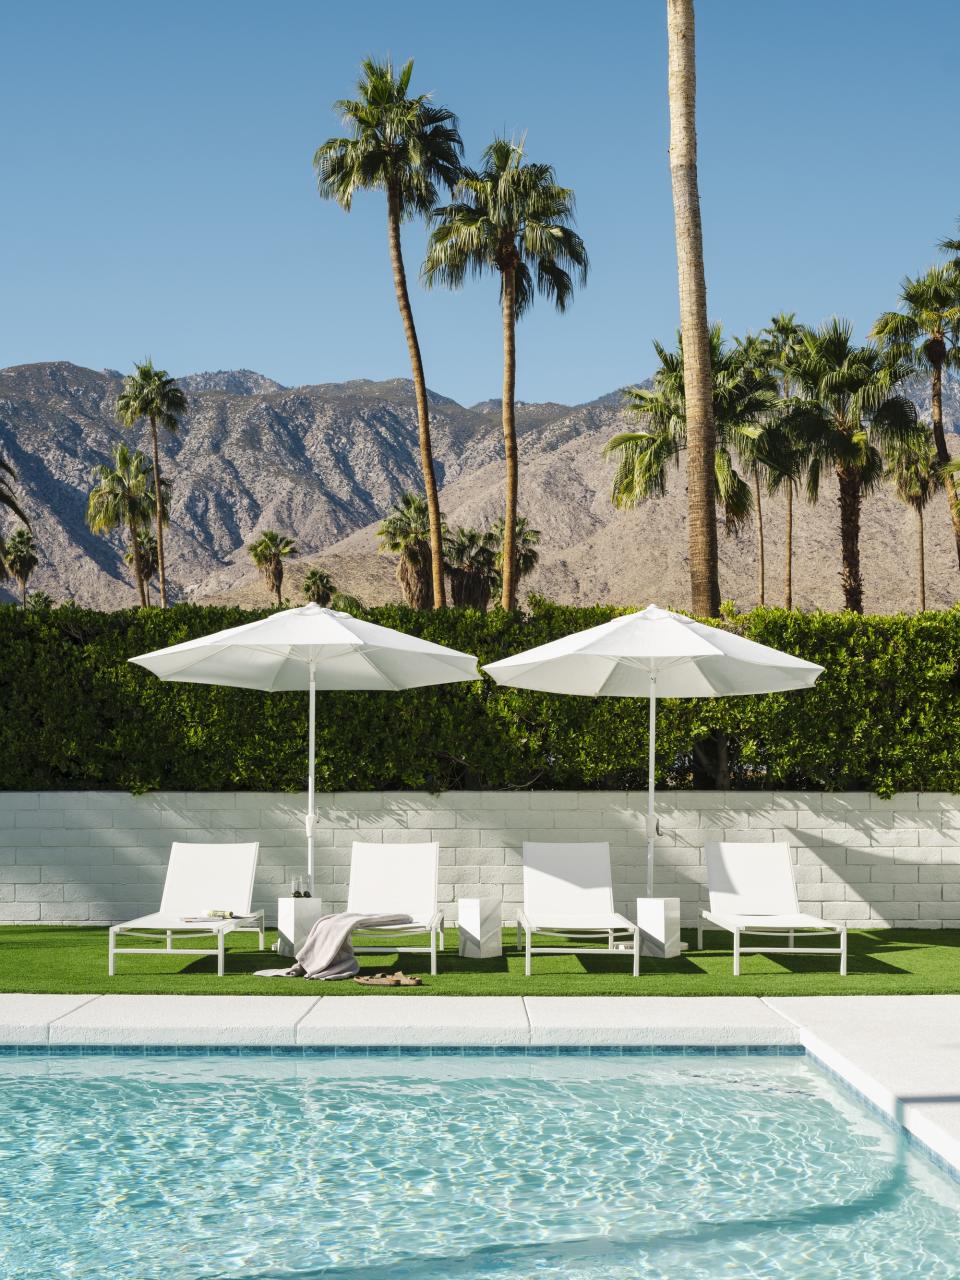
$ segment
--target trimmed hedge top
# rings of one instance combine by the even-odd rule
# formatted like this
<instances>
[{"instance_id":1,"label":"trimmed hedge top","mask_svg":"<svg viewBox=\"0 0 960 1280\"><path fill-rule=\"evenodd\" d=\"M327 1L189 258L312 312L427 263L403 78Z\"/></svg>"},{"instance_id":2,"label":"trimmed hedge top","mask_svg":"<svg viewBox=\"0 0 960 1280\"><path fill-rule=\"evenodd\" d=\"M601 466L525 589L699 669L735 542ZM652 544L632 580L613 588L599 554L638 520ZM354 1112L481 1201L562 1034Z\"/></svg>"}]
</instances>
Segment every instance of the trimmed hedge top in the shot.
<instances>
[{"instance_id":1,"label":"trimmed hedge top","mask_svg":"<svg viewBox=\"0 0 960 1280\"><path fill-rule=\"evenodd\" d=\"M4 789L248 790L293 791L306 787L307 696L163 682L127 661L131 656L267 615L235 608L178 605L169 609L102 613L69 607L37 612L0 605L0 786ZM960 789L960 611L879 617L763 609L724 622L750 638L819 663L827 669L813 690L756 697L663 701L658 713L658 783L673 786L893 791ZM569 697L503 689L487 680L398 693L318 693L317 784L320 791L487 789L639 788L646 785L647 705L643 699ZM476 654L484 663L608 620L620 611L610 608L575 608L539 602L528 615L458 609L426 614L393 605L368 611L371 620Z\"/></svg>"}]
</instances>

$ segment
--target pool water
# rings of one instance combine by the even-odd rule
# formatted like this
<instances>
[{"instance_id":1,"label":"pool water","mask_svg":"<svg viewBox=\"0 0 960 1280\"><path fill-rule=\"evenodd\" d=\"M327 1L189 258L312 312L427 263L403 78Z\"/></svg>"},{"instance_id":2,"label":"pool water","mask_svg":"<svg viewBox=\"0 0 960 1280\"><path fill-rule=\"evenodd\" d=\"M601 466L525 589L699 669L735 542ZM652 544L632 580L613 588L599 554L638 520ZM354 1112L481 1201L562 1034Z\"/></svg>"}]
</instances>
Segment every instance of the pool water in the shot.
<instances>
[{"instance_id":1,"label":"pool water","mask_svg":"<svg viewBox=\"0 0 960 1280\"><path fill-rule=\"evenodd\" d=\"M0 1277L4 1280L238 1280L326 1277L360 1280L632 1280L643 1277L713 1280L748 1277L955 1280L960 1274L960 1189L804 1059L681 1057L122 1058L0 1058Z\"/></svg>"}]
</instances>

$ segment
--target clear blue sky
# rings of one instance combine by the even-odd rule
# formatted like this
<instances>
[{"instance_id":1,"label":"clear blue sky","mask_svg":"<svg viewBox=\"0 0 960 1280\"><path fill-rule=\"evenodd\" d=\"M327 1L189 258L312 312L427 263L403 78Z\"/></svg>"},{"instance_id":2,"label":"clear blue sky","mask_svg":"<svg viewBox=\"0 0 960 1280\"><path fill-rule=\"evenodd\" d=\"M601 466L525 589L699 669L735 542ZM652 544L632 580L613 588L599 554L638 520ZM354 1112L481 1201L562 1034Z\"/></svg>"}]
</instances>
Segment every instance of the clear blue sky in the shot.
<instances>
[{"instance_id":1,"label":"clear blue sky","mask_svg":"<svg viewBox=\"0 0 960 1280\"><path fill-rule=\"evenodd\" d=\"M646 375L652 368L651 338L671 338L678 314L668 166L664 4L659 0L454 5L166 0L164 4L6 0L0 8L2 159L0 365L52 359L124 369L146 353L174 373L248 366L290 384L410 374L386 260L384 200L375 193L359 200L350 216L316 196L310 158L317 144L339 130L330 103L352 92L358 61L366 53L416 58L414 86L457 111L471 160L496 131L526 132L528 156L555 164L560 181L573 187L592 266L589 285L562 318L541 302L520 325L518 395L524 399L585 400ZM863 334L878 311L894 303L899 279L935 260L935 242L953 231L960 206L954 103L960 9L955 0L930 0L920 9L895 0L699 0L701 195L711 316L733 333L760 327L781 308L811 322L844 313ZM429 385L466 403L499 393L500 339L496 284L491 279L454 294L413 290ZM405 230L407 264L415 281L426 238L421 227Z\"/></svg>"}]
</instances>

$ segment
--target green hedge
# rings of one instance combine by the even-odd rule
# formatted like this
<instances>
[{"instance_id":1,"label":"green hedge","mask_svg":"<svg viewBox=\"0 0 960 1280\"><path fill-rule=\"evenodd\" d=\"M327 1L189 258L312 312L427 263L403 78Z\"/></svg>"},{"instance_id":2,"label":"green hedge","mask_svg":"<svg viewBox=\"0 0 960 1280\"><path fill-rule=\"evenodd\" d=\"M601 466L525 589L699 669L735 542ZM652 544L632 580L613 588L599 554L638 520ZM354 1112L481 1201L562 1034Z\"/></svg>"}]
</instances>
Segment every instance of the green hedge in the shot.
<instances>
[{"instance_id":1,"label":"green hedge","mask_svg":"<svg viewBox=\"0 0 960 1280\"><path fill-rule=\"evenodd\" d=\"M33 612L0 605L0 784L4 789L297 790L305 785L306 696L165 683L126 662L128 657L265 615L230 608L179 605L170 609L100 613L68 607ZM668 785L839 789L960 791L960 612L890 617L792 613L767 608L725 622L752 638L824 664L827 672L812 691L766 697L664 702L658 722L659 781ZM486 681L396 694L325 693L318 696L318 787L323 790L490 788L638 788L646 784L647 704L642 700L577 698L503 690ZM607 608L580 609L539 603L529 615L454 610L425 615L395 605L369 611L370 619L476 654L486 662L606 620L617 611Z\"/></svg>"}]
</instances>

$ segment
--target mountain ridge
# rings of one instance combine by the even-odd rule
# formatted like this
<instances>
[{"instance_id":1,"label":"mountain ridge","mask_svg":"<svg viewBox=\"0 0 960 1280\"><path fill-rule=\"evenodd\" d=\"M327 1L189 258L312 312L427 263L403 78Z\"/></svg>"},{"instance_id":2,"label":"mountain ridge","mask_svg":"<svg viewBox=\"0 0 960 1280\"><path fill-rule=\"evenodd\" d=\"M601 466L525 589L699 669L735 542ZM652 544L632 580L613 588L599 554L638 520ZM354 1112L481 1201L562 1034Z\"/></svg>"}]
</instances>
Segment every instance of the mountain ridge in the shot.
<instances>
[{"instance_id":1,"label":"mountain ridge","mask_svg":"<svg viewBox=\"0 0 960 1280\"><path fill-rule=\"evenodd\" d=\"M267 593L251 567L245 546L262 530L271 527L293 536L304 554L287 569L291 593L312 563L329 564L339 585L371 603L398 595L391 561L377 554L375 526L403 491L421 489L414 390L409 379L368 380L288 387L251 370L222 370L179 377L190 399L181 434L162 440L163 464L172 483L171 521L166 544L172 598L266 603ZM614 511L609 499L613 463L600 455L605 440L632 422L619 390L580 405L520 402L516 409L521 458L521 509L543 533L541 565L524 586L563 601L629 603L654 598L681 606L687 601L684 469L669 475L667 496L626 512ZM83 517L93 469L122 439L147 450L147 432L123 430L113 414L122 376L114 370L94 371L65 360L0 369L0 449L20 474L20 489L43 555L30 587L96 607L116 607L135 602L121 539L90 535ZM442 503L449 525L492 522L502 510L502 439L499 398L467 406L431 390L432 428ZM887 490L865 502L864 550L868 608L893 608L912 601L912 525L907 511ZM828 490L817 509L797 504L796 602L804 607L839 607L839 582L821 566L840 560L835 511ZM746 606L755 600L753 531L721 540L723 594ZM934 503L927 517L931 604L955 602L949 527ZM768 599L778 598L783 516L778 501L765 500L770 570ZM950 377L945 388L944 415L952 434L960 427L960 383ZM921 412L929 415L929 386L919 382L909 389Z\"/></svg>"}]
</instances>

